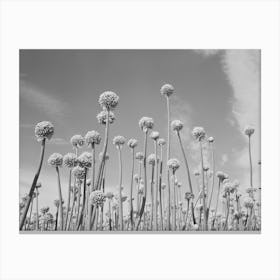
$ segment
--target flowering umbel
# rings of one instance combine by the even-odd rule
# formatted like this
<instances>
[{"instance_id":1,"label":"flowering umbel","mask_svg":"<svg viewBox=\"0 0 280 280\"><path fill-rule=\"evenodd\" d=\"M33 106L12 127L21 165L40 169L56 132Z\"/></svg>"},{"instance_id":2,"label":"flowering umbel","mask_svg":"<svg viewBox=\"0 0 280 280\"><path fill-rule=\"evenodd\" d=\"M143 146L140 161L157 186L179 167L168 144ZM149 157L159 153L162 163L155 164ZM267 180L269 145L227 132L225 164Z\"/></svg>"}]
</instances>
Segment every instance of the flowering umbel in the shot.
<instances>
[{"instance_id":1,"label":"flowering umbel","mask_svg":"<svg viewBox=\"0 0 280 280\"><path fill-rule=\"evenodd\" d=\"M102 111L96 116L98 121L98 123L103 124L101 125L106 125L107 119L107 115L108 113L109 120L109 124L112 124L114 122L115 118L115 116L113 112L109 111L109 112L104 110Z\"/></svg>"},{"instance_id":2,"label":"flowering umbel","mask_svg":"<svg viewBox=\"0 0 280 280\"><path fill-rule=\"evenodd\" d=\"M106 195L101 191L97 190L92 192L91 193L89 197L89 200L90 204L98 206L102 206L106 200Z\"/></svg>"},{"instance_id":3,"label":"flowering umbel","mask_svg":"<svg viewBox=\"0 0 280 280\"><path fill-rule=\"evenodd\" d=\"M137 145L138 141L135 139L130 139L127 144L129 148L134 149Z\"/></svg>"},{"instance_id":4,"label":"flowering umbel","mask_svg":"<svg viewBox=\"0 0 280 280\"><path fill-rule=\"evenodd\" d=\"M156 155L154 154L150 154L147 159L148 163L151 165L155 165L156 159Z\"/></svg>"},{"instance_id":5,"label":"flowering umbel","mask_svg":"<svg viewBox=\"0 0 280 280\"><path fill-rule=\"evenodd\" d=\"M192 133L193 136L196 140L201 141L205 138L206 133L203 127L194 127Z\"/></svg>"},{"instance_id":6,"label":"flowering umbel","mask_svg":"<svg viewBox=\"0 0 280 280\"><path fill-rule=\"evenodd\" d=\"M64 167L65 166L69 168L73 168L77 163L77 158L75 154L73 153L66 153L68 154L64 155L63 160Z\"/></svg>"},{"instance_id":7,"label":"flowering umbel","mask_svg":"<svg viewBox=\"0 0 280 280\"><path fill-rule=\"evenodd\" d=\"M254 132L256 130L252 127L250 126L246 126L248 127L245 127L244 132L244 134L250 137Z\"/></svg>"},{"instance_id":8,"label":"flowering umbel","mask_svg":"<svg viewBox=\"0 0 280 280\"><path fill-rule=\"evenodd\" d=\"M86 135L85 136L85 140L88 145L96 144L100 144L101 140L101 138L100 134L96 131L92 130L93 131L88 131Z\"/></svg>"},{"instance_id":9,"label":"flowering umbel","mask_svg":"<svg viewBox=\"0 0 280 280\"><path fill-rule=\"evenodd\" d=\"M144 156L142 152L137 152L135 158L139 160L143 160Z\"/></svg>"},{"instance_id":10,"label":"flowering umbel","mask_svg":"<svg viewBox=\"0 0 280 280\"><path fill-rule=\"evenodd\" d=\"M42 141L44 139L48 139L49 141L52 137L54 133L54 127L52 123L48 121L41 121L43 122L39 122L35 127L35 135L37 139L37 141Z\"/></svg>"},{"instance_id":11,"label":"flowering umbel","mask_svg":"<svg viewBox=\"0 0 280 280\"><path fill-rule=\"evenodd\" d=\"M175 131L179 132L183 127L183 122L182 122L179 120L175 120L171 122L171 127L173 131Z\"/></svg>"},{"instance_id":12,"label":"flowering umbel","mask_svg":"<svg viewBox=\"0 0 280 280\"><path fill-rule=\"evenodd\" d=\"M160 146L164 146L166 143L165 139L161 138L158 140L158 145Z\"/></svg>"},{"instance_id":13,"label":"flowering umbel","mask_svg":"<svg viewBox=\"0 0 280 280\"><path fill-rule=\"evenodd\" d=\"M111 91L106 91L100 95L99 99L99 103L103 110L107 110L108 111L113 110L117 107L119 100L119 96L115 93Z\"/></svg>"},{"instance_id":14,"label":"flowering umbel","mask_svg":"<svg viewBox=\"0 0 280 280\"><path fill-rule=\"evenodd\" d=\"M80 180L84 178L85 173L85 169L79 166L77 166L73 168L72 172L75 178L76 177L77 179L81 179Z\"/></svg>"},{"instance_id":15,"label":"flowering umbel","mask_svg":"<svg viewBox=\"0 0 280 280\"><path fill-rule=\"evenodd\" d=\"M152 133L151 131L150 138L153 139L155 141L157 141L159 138L159 132L155 131L153 131Z\"/></svg>"},{"instance_id":16,"label":"flowering umbel","mask_svg":"<svg viewBox=\"0 0 280 280\"><path fill-rule=\"evenodd\" d=\"M62 165L63 161L63 156L61 154L57 153L53 153L49 158L48 160L48 164L52 166L58 167Z\"/></svg>"},{"instance_id":17,"label":"flowering umbel","mask_svg":"<svg viewBox=\"0 0 280 280\"><path fill-rule=\"evenodd\" d=\"M174 87L170 84L166 84L162 86L160 90L161 94L167 97L171 96L174 92Z\"/></svg>"},{"instance_id":18,"label":"flowering umbel","mask_svg":"<svg viewBox=\"0 0 280 280\"><path fill-rule=\"evenodd\" d=\"M78 163L81 167L90 168L92 164L92 157L91 153L87 152L83 152L78 158L78 160L77 158Z\"/></svg>"},{"instance_id":19,"label":"flowering umbel","mask_svg":"<svg viewBox=\"0 0 280 280\"><path fill-rule=\"evenodd\" d=\"M174 173L180 166L180 161L175 158L171 158L173 159L168 160L167 165L170 170L171 168Z\"/></svg>"},{"instance_id":20,"label":"flowering umbel","mask_svg":"<svg viewBox=\"0 0 280 280\"><path fill-rule=\"evenodd\" d=\"M152 129L154 125L154 122L152 118L148 117L142 117L139 122L139 125L140 129L144 131L145 132L149 130L147 129Z\"/></svg>"},{"instance_id":21,"label":"flowering umbel","mask_svg":"<svg viewBox=\"0 0 280 280\"><path fill-rule=\"evenodd\" d=\"M82 147L84 145L85 141L83 137L84 136L78 135L74 135L70 140L71 143L73 147L78 148Z\"/></svg>"},{"instance_id":22,"label":"flowering umbel","mask_svg":"<svg viewBox=\"0 0 280 280\"><path fill-rule=\"evenodd\" d=\"M124 146L124 144L126 140L123 136L115 136L113 140L113 144L118 147L121 147L123 144Z\"/></svg>"}]
</instances>

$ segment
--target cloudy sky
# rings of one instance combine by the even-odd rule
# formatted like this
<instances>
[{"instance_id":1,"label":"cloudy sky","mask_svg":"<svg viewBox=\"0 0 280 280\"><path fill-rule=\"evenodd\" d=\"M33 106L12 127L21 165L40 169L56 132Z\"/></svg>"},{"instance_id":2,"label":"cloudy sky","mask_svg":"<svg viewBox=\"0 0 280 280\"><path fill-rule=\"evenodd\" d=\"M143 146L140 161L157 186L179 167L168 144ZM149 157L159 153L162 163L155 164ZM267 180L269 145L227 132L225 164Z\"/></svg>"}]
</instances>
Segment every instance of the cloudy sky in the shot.
<instances>
[{"instance_id":1,"label":"cloudy sky","mask_svg":"<svg viewBox=\"0 0 280 280\"><path fill-rule=\"evenodd\" d=\"M137 151L142 151L143 134L138 127L138 120L144 116L152 117L156 123L154 129L160 132L161 137L166 138L166 101L160 94L160 89L163 84L170 83L175 87L176 94L171 98L171 119L181 119L184 123L183 137L192 172L199 167L197 146L191 136L191 131L194 126L204 126L208 136L215 137L215 148L216 170L221 170L229 174L231 180L239 179L241 192L249 186L249 166L247 140L242 131L246 125L253 125L256 131L252 139L252 147L254 171L254 187L260 187L260 175L258 163L260 159L260 51L254 50L87 50L20 50L20 174L19 191L20 197L28 192L39 161L40 145L36 140L34 134L34 126L39 122L45 120L51 121L55 127L55 134L52 140L47 143L45 158L39 181L43 184L40 193L40 207L49 205L53 209L53 202L58 196L55 170L46 163L50 154L57 152L63 154L73 151L68 139L77 134L85 135L88 130L97 130L104 136L104 127L97 123L96 116L101 110L98 101L99 94L107 90L112 90L119 95L120 101L115 113L117 121L111 126L109 145L109 154L110 158L107 170L107 190L117 191L118 178L117 151L112 142L112 138L117 135L123 135L128 139L133 137L139 140ZM126 146L123 150L124 166L124 192L128 194L131 163L131 153ZM172 136L172 156L182 160L176 137ZM61 173L64 198L66 200L68 170L62 168ZM178 178L183 184L183 192L187 191L187 183L183 163L178 173ZM153 153L153 144L149 141L148 153ZM207 153L204 158L208 163Z\"/></svg>"}]
</instances>

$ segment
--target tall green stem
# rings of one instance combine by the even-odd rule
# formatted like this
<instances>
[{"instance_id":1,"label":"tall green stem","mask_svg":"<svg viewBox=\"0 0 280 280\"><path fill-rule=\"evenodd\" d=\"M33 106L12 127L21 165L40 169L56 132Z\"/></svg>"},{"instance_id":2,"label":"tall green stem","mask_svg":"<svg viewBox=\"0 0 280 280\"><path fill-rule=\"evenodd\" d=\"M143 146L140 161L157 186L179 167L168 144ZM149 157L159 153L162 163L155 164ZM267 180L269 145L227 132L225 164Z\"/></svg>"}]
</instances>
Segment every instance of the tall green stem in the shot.
<instances>
[{"instance_id":1,"label":"tall green stem","mask_svg":"<svg viewBox=\"0 0 280 280\"><path fill-rule=\"evenodd\" d=\"M212 224L213 226L213 228L215 223L217 212L219 199L220 191L221 181L219 178L218 183L218 190L216 199L215 212ZM213 175L214 177L214 174Z\"/></svg>"},{"instance_id":2,"label":"tall green stem","mask_svg":"<svg viewBox=\"0 0 280 280\"><path fill-rule=\"evenodd\" d=\"M192 183L191 180L190 171L186 155L183 146L181 138L179 131L177 131L177 134L181 150L181 151L183 155L185 165L187 172L189 188L192 195L193 193ZM194 224L196 223L194 209L193 202L191 199L191 206L192 216Z\"/></svg>"},{"instance_id":3,"label":"tall green stem","mask_svg":"<svg viewBox=\"0 0 280 280\"><path fill-rule=\"evenodd\" d=\"M122 196L122 165L122 161L121 148L122 147L118 146L119 164L119 217L120 229L122 232L123 228L123 213Z\"/></svg>"},{"instance_id":4,"label":"tall green stem","mask_svg":"<svg viewBox=\"0 0 280 280\"><path fill-rule=\"evenodd\" d=\"M63 209L62 205L63 206L62 202L63 202L62 196L61 185L60 179L59 168L60 167L56 166L57 177L58 189L59 197L60 205L59 203L60 211L60 229L63 230L63 224L64 226L63 219Z\"/></svg>"},{"instance_id":5,"label":"tall green stem","mask_svg":"<svg viewBox=\"0 0 280 280\"><path fill-rule=\"evenodd\" d=\"M44 138L41 143L41 151L39 165L38 169L35 175L30 189L25 207L23 213L21 217L19 229L22 230L23 227L25 223L26 218L34 191L39 177L43 161L45 150L45 143L46 139Z\"/></svg>"},{"instance_id":6,"label":"tall green stem","mask_svg":"<svg viewBox=\"0 0 280 280\"><path fill-rule=\"evenodd\" d=\"M160 164L159 181L159 187L158 185L159 191L159 202L160 212L160 216L161 230L163 230L163 215L162 198L162 187L161 189L162 183L162 176L163 160L163 148L161 145L160 154Z\"/></svg>"},{"instance_id":7,"label":"tall green stem","mask_svg":"<svg viewBox=\"0 0 280 280\"><path fill-rule=\"evenodd\" d=\"M38 198L39 194L37 186L36 188L36 229L38 232L39 228L39 207Z\"/></svg>"},{"instance_id":8,"label":"tall green stem","mask_svg":"<svg viewBox=\"0 0 280 280\"><path fill-rule=\"evenodd\" d=\"M69 174L68 192L67 203L66 213L65 224L65 229L66 231L67 227L68 216L70 204L71 190L71 181L72 173L72 169L70 169Z\"/></svg>"},{"instance_id":9,"label":"tall green stem","mask_svg":"<svg viewBox=\"0 0 280 280\"><path fill-rule=\"evenodd\" d=\"M133 203L132 199L133 195L133 189L134 173L134 160L135 152L133 147L132 149L132 163L131 176L130 193L130 218L131 226L131 230L133 230Z\"/></svg>"},{"instance_id":10,"label":"tall green stem","mask_svg":"<svg viewBox=\"0 0 280 280\"><path fill-rule=\"evenodd\" d=\"M211 205L213 193L215 180L215 166L214 149L213 144L209 144L211 145L212 157L212 182L210 194L208 202L207 211L207 221L208 219L209 213Z\"/></svg>"},{"instance_id":11,"label":"tall green stem","mask_svg":"<svg viewBox=\"0 0 280 280\"><path fill-rule=\"evenodd\" d=\"M155 177L154 194L154 209L153 226L154 230L158 230L158 223L157 225L158 219L158 155L157 140L155 140L154 143L154 150L156 158L155 165Z\"/></svg>"},{"instance_id":12,"label":"tall green stem","mask_svg":"<svg viewBox=\"0 0 280 280\"><path fill-rule=\"evenodd\" d=\"M250 171L250 185L252 189L253 187L253 177L252 162L251 147L251 136L249 136L249 144L248 142L249 150L249 155ZM250 192L250 196L253 197L253 192L254 191Z\"/></svg>"},{"instance_id":13,"label":"tall green stem","mask_svg":"<svg viewBox=\"0 0 280 280\"><path fill-rule=\"evenodd\" d=\"M171 230L170 216L171 205L170 190L170 172L168 167L167 170L167 191L167 229L170 230ZM168 95L167 98L167 116L168 120L167 129L168 127L167 134L167 155L166 160L167 162L170 158L170 101Z\"/></svg>"},{"instance_id":14,"label":"tall green stem","mask_svg":"<svg viewBox=\"0 0 280 280\"><path fill-rule=\"evenodd\" d=\"M145 131L144 142L144 155L143 159L144 179L144 192L142 200L141 209L140 208L139 219L136 228L136 230L138 230L145 208L147 192L147 171L146 164L147 146L147 135L148 131L149 130Z\"/></svg>"},{"instance_id":15,"label":"tall green stem","mask_svg":"<svg viewBox=\"0 0 280 280\"><path fill-rule=\"evenodd\" d=\"M201 166L202 182L202 187L203 203L203 225L204 223L203 229L206 230L207 230L207 226L206 211L205 190L204 173L204 162L203 158L202 143L203 142L199 141L200 145L201 161Z\"/></svg>"}]
</instances>

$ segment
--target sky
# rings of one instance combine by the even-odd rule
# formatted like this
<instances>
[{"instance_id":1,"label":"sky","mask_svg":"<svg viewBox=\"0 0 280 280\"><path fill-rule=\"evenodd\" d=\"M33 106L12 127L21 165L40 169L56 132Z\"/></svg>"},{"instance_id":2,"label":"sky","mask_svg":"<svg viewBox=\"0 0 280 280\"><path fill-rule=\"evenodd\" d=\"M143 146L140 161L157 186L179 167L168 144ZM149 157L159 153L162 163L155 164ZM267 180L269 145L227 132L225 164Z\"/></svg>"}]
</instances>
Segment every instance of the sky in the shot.
<instances>
[{"instance_id":1,"label":"sky","mask_svg":"<svg viewBox=\"0 0 280 280\"><path fill-rule=\"evenodd\" d=\"M160 95L160 89L163 84L170 83L175 87L175 93L171 98L171 120L180 119L184 124L182 135L184 147L186 151L192 174L199 166L199 155L197 144L190 133L194 126L203 126L207 134L214 137L216 171L220 170L229 174L230 180L239 180L241 193L249 186L249 172L248 141L243 132L245 125L251 125L256 129L252 139L253 179L254 187L260 187L260 167L257 163L260 159L260 71L260 50L20 50L19 56L20 64L20 173L19 192L20 198L28 192L38 165L40 152L40 143L35 139L34 128L37 123L44 120L50 121L54 124L55 132L51 141L47 142L45 158L39 180L42 184L39 201L40 207L49 206L54 210L54 200L58 198L58 193L55 169L47 164L47 159L52 153L57 152L63 155L73 150L69 140L75 134L85 135L87 131L96 130L104 137L104 127L97 123L96 115L101 111L98 101L99 94L110 89L119 95L119 104L115 111L116 120L110 129L108 153L110 157L107 169L107 191L117 192L118 180L118 163L117 150L112 143L113 136L121 135L128 139L135 138L139 141L135 152L143 150L143 133L137 124L142 116L153 117L155 124L153 129L160 133L160 137L167 139L167 126L166 99ZM178 180L183 183L182 190L184 194L188 189L185 169L176 136L171 132L171 157L177 158L182 162L178 174ZM124 165L123 178L124 193L128 195L132 159L130 149L126 146L122 149ZM63 197L66 201L67 193L68 171L64 166L61 171ZM211 171L211 161L205 149L205 160ZM153 153L153 142L148 140L148 154ZM101 150L103 141L98 148L97 155ZM78 152L90 150L87 146ZM195 186L195 176L192 180Z\"/></svg>"}]
</instances>

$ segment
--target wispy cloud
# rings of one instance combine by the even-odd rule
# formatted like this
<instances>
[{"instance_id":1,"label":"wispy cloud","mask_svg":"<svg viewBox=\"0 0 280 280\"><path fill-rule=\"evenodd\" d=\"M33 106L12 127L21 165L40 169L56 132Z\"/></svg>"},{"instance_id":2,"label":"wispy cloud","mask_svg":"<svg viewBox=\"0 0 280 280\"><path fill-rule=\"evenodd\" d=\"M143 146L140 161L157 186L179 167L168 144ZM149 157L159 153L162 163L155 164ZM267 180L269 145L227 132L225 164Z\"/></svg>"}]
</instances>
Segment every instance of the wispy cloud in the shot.
<instances>
[{"instance_id":1,"label":"wispy cloud","mask_svg":"<svg viewBox=\"0 0 280 280\"><path fill-rule=\"evenodd\" d=\"M48 92L37 87L22 79L21 78L20 85L20 96L23 100L27 102L32 106L42 111L48 116L52 118L60 118L64 116L66 107L66 104Z\"/></svg>"},{"instance_id":2,"label":"wispy cloud","mask_svg":"<svg viewBox=\"0 0 280 280\"><path fill-rule=\"evenodd\" d=\"M65 140L66 139L60 138L52 138L49 142L49 144L58 145L67 145L70 143Z\"/></svg>"},{"instance_id":3,"label":"wispy cloud","mask_svg":"<svg viewBox=\"0 0 280 280\"><path fill-rule=\"evenodd\" d=\"M244 127L247 125L252 125L255 129L254 137L252 137L252 145L253 163L256 164L260 157L260 96L261 86L260 71L261 55L260 50L223 50L219 51L215 50L200 50L199 52L205 56L220 54L221 56L221 64L228 80L233 90L232 107L232 112L228 119L229 123L233 126L236 126L244 137L244 147L234 153L235 164L240 168L248 170L248 150L246 137L243 133ZM256 165L254 170L258 171L258 167Z\"/></svg>"}]
</instances>

